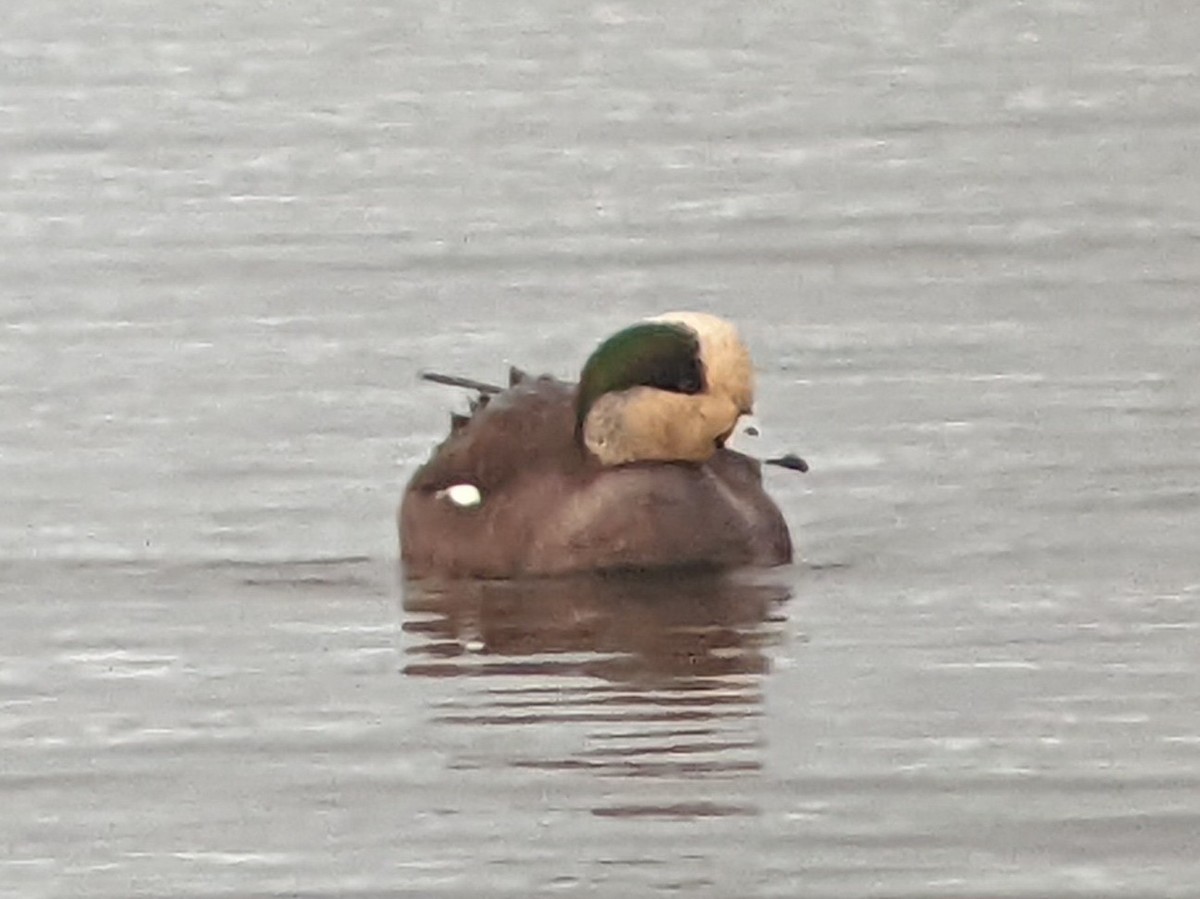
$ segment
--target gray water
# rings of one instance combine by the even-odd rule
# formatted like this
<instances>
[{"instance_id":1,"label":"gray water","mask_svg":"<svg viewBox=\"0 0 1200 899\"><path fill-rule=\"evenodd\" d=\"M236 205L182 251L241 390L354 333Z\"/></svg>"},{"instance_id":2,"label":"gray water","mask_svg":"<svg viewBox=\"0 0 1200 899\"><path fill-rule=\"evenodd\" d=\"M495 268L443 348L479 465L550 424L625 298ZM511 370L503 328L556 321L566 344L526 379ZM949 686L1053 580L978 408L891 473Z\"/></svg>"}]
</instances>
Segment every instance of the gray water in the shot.
<instances>
[{"instance_id":1,"label":"gray water","mask_svg":"<svg viewBox=\"0 0 1200 899\"><path fill-rule=\"evenodd\" d=\"M1189 2L875 0L861 4L605 3L267 4L107 0L14 5L0 32L0 894L16 896L524 896L544 894L735 896L1195 896L1200 888L1200 356L1200 16ZM801 550L796 566L734 579L404 589L396 561L394 504L464 397L415 381L422 367L499 379L509 362L570 377L599 338L641 315L680 307L713 310L738 320L760 364L762 445L801 452L813 471L767 473Z\"/></svg>"}]
</instances>

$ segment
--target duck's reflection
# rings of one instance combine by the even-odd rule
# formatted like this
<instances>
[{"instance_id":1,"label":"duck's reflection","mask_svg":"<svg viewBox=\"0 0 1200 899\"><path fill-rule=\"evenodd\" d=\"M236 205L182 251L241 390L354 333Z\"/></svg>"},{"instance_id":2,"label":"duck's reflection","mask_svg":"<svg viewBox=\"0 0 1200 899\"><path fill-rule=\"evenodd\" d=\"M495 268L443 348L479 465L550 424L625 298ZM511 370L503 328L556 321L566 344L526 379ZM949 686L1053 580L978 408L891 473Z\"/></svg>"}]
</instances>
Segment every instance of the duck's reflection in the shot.
<instances>
[{"instance_id":1,"label":"duck's reflection","mask_svg":"<svg viewBox=\"0 0 1200 899\"><path fill-rule=\"evenodd\" d=\"M769 648L779 638L788 588L781 583L697 574L649 577L587 577L526 582L465 582L433 586L408 584L404 597L406 643L404 673L412 677L484 679L477 690L456 693L436 714L437 722L482 728L492 725L524 725L521 758L507 760L515 768L581 771L626 777L728 776L759 769L762 678L769 668ZM742 804L692 800L664 805L622 804L620 813L695 815L747 813ZM619 813L610 807L594 810L599 814Z\"/></svg>"},{"instance_id":2,"label":"duck's reflection","mask_svg":"<svg viewBox=\"0 0 1200 899\"><path fill-rule=\"evenodd\" d=\"M414 657L404 668L406 674L421 676L572 674L601 678L609 682L646 686L719 687L709 679L763 673L769 661L765 652L778 630L770 626L782 620L780 606L790 593L784 585L699 574L674 574L653 576L620 576L524 581L470 581L436 585L406 584L404 630L425 640L407 651Z\"/></svg>"}]
</instances>

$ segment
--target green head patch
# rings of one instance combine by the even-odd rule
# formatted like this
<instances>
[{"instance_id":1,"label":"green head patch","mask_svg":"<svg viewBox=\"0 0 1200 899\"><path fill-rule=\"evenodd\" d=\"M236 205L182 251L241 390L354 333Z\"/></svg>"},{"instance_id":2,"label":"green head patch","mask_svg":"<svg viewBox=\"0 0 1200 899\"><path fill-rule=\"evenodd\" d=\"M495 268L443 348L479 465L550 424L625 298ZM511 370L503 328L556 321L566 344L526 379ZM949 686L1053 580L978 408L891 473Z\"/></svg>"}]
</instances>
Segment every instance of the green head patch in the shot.
<instances>
[{"instance_id":1,"label":"green head patch","mask_svg":"<svg viewBox=\"0 0 1200 899\"><path fill-rule=\"evenodd\" d=\"M594 402L605 393L617 392L638 386L647 386L678 393L695 394L705 390L705 380L698 339L694 332L678 324L658 322L644 322L623 329L602 342L586 361L580 377L576 402L576 426L579 433Z\"/></svg>"}]
</instances>

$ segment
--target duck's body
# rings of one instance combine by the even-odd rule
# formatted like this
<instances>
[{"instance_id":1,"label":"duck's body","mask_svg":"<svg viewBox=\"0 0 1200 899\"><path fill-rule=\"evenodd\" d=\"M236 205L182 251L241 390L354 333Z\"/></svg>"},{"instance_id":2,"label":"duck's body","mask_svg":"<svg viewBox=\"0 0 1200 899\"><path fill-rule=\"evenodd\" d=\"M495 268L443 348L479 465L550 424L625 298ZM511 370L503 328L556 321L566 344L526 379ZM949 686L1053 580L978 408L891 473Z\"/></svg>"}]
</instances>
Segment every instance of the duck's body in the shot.
<instances>
[{"instance_id":1,"label":"duck's body","mask_svg":"<svg viewBox=\"0 0 1200 899\"><path fill-rule=\"evenodd\" d=\"M625 330L604 343L588 361L578 387L550 378L515 377L510 387L478 405L470 418L456 417L449 436L410 480L399 513L402 555L408 577L503 578L594 570L781 565L791 560L791 539L780 511L762 488L759 462L722 446L738 417L752 402L752 371L744 346L732 331L745 363L734 353L704 357L703 334L675 323L651 323Z\"/></svg>"}]
</instances>

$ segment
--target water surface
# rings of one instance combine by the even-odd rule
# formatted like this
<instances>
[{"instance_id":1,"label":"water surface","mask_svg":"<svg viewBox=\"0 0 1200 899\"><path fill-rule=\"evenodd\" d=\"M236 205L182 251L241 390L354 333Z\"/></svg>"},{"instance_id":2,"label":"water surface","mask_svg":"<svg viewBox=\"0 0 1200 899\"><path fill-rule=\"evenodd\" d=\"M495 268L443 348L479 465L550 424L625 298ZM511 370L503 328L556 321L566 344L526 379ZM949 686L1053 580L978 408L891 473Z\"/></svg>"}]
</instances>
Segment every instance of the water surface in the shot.
<instances>
[{"instance_id":1,"label":"water surface","mask_svg":"<svg viewBox=\"0 0 1200 899\"><path fill-rule=\"evenodd\" d=\"M0 759L0 893L25 896L367 896L577 893L781 896L1189 896L1200 877L1200 668L1195 661L1200 591L1200 318L1199 19L1187 3L878 1L851 7L570 3L438 3L419 13L372 3L271 5L107 2L31 4L9 15L0 46ZM495 380L513 363L570 377L598 339L638 316L678 307L716 310L739 321L759 362L763 452L795 449L812 463L810 474L767 473L803 557L782 571L734 578L406 589L397 569L393 512L404 482L466 399L414 379L427 366Z\"/></svg>"}]
</instances>

